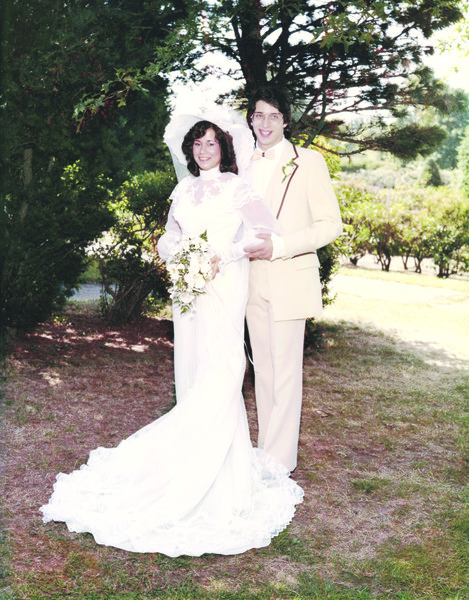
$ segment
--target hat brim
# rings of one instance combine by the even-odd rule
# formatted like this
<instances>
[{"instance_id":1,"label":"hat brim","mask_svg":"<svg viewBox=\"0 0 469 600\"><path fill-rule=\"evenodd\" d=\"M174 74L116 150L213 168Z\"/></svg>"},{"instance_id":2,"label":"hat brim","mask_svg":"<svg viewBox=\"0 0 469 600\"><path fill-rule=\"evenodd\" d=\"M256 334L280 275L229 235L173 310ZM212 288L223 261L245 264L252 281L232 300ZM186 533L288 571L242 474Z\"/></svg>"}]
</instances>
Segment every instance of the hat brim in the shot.
<instances>
[{"instance_id":1,"label":"hat brim","mask_svg":"<svg viewBox=\"0 0 469 600\"><path fill-rule=\"evenodd\" d=\"M195 115L185 114L175 115L165 129L164 140L171 152L174 161L175 156L182 167L186 166L187 162L184 154L182 150L182 144L185 136L190 129L198 122L204 120L212 122L232 136L236 159L240 171L245 170L248 166L251 160L254 148L254 139L250 130L245 120L237 113L231 109L219 106L207 110L201 115Z\"/></svg>"}]
</instances>

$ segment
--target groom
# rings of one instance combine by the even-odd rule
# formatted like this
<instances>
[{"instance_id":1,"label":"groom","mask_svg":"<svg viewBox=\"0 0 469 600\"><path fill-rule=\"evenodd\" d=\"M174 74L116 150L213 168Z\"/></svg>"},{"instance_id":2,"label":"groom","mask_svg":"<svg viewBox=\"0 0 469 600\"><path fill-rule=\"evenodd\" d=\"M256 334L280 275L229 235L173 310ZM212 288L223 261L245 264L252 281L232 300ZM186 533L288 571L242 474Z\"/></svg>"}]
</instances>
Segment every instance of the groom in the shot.
<instances>
[{"instance_id":1,"label":"groom","mask_svg":"<svg viewBox=\"0 0 469 600\"><path fill-rule=\"evenodd\" d=\"M335 240L342 231L339 207L324 158L319 152L295 146L284 138L291 122L291 110L287 95L275 88L265 88L257 91L249 101L247 121L256 138L256 148L251 171L251 182L278 219L281 229L281 236L261 235L262 243L258 246L245 248L250 258L250 295L247 308L247 321L253 355L259 430L258 445L282 463L291 472L296 468L302 398L303 354L305 323L307 318L320 316L322 312L321 288L316 250Z\"/></svg>"}]
</instances>

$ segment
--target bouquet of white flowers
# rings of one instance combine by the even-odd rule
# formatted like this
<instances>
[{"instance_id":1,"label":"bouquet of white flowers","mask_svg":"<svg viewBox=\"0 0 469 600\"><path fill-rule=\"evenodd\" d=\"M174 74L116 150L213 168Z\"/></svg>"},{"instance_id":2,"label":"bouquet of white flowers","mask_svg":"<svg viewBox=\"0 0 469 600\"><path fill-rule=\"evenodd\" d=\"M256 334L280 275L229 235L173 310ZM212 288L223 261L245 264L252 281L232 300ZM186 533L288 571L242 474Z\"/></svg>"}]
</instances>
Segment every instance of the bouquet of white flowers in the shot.
<instances>
[{"instance_id":1,"label":"bouquet of white flowers","mask_svg":"<svg viewBox=\"0 0 469 600\"><path fill-rule=\"evenodd\" d=\"M181 239L174 249L170 258L167 263L167 267L171 282L171 286L169 292L171 297L181 308L181 312L184 313L190 310L193 302L197 296L203 293L206 282L210 280L212 276L212 268L211 259L207 237L207 231L198 236L183 235Z\"/></svg>"}]
</instances>

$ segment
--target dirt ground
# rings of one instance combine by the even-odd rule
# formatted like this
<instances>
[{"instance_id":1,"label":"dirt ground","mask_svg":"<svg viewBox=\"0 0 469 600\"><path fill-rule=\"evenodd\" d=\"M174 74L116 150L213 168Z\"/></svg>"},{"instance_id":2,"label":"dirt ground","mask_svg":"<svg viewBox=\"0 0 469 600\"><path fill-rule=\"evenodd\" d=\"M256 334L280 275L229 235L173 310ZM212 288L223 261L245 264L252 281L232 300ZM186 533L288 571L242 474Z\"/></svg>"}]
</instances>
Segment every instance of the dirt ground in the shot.
<instances>
[{"instance_id":1,"label":"dirt ground","mask_svg":"<svg viewBox=\"0 0 469 600\"><path fill-rule=\"evenodd\" d=\"M360 324L367 324L389 333L405 341L446 351L449 357L453 357L457 360L469 361L469 288L464 292L436 287L367 278L363 273L360 277L352 276L353 268L343 268L332 280L331 292L336 295L335 303L325 308L324 319L347 320ZM85 283L77 293L75 299L83 301L94 301L100 298L100 286ZM381 269L373 257L367 256L360 260L364 268L373 271ZM427 261L423 267L422 277L434 278L434 270ZM393 264L393 270L402 272L401 260L396 259Z\"/></svg>"},{"instance_id":2,"label":"dirt ground","mask_svg":"<svg viewBox=\"0 0 469 600\"><path fill-rule=\"evenodd\" d=\"M97 562L115 557L123 569L134 569L133 563L124 565L120 551L101 547L68 533L62 524L42 524L37 508L49 499L56 473L73 471L86 461L90 450L100 445L113 446L172 407L174 403L173 366L173 334L171 321L163 319L142 319L140 323L122 327L107 326L94 311L71 306L67 314L38 328L34 333L21 335L12 340L9 362L14 376L9 381L6 412L8 424L6 474L4 501L16 579L34 573L66 573L72 551L88 552ZM412 422L411 407L399 405L400 417L391 415L394 398L367 398L365 406L355 406L352 386L366 386L368 374L358 364L355 382L350 372L351 364L341 371L325 353L305 358L305 400L299 465L294 477L305 490L307 500L299 507L289 533L295 539L307 540L321 577L337 581L348 578L336 570L341 560L366 560L374 556L377 544L397 536L404 544L416 539L413 531L404 529L400 515L405 509L407 522L417 521L422 540L433 531L431 523L422 522L418 494L409 499L390 495L374 502L353 489L350 483L358 479L380 477L393 481L408 478L415 464L421 464L414 477L425 477L427 466L435 478L449 468L461 472L458 454L449 445L451 424L439 426L440 446L434 431L430 432L437 408L430 405L421 426ZM325 320L356 320L388 331L427 350L434 345L440 359L453 369L455 359L463 365L468 357L467 336L468 296L460 292L445 294L430 287L426 292L398 284L387 286L340 274L334 283L338 300L324 312ZM216 579L218 570L232 574L234 587L255 568L254 578L294 580L299 568L290 561L283 561L279 570L279 554L265 554L261 563L252 560L255 551L242 556L214 558L209 570L199 570L194 582L203 584L208 575ZM405 386L415 367L396 356L388 379L392 385ZM385 343L378 334L367 337L368 348L359 347L352 330L347 339L329 340L331 348L340 343L350 346L350 354L373 352L373 344ZM247 369L244 393L253 440L257 429L252 376ZM456 325L439 328L436 321L439 310L456 317ZM380 402L392 423L384 422L379 413ZM438 385L438 374L426 371L432 385ZM433 445L424 444L418 436L427 434ZM402 307L412 306L410 318ZM184 577L182 570L173 577ZM438 505L439 496L431 500ZM155 570L155 578L163 576Z\"/></svg>"}]
</instances>

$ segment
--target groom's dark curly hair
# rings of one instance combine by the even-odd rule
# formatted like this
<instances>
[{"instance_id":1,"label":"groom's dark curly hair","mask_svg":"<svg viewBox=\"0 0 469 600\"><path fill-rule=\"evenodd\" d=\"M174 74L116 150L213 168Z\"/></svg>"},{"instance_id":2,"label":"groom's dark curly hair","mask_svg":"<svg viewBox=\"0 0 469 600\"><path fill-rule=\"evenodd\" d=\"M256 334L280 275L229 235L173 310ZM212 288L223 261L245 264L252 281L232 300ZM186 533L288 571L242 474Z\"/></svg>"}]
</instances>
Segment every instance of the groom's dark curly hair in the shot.
<instances>
[{"instance_id":1,"label":"groom's dark curly hair","mask_svg":"<svg viewBox=\"0 0 469 600\"><path fill-rule=\"evenodd\" d=\"M252 116L256 109L256 105L258 101L263 101L275 107L283 115L283 121L286 126L284 131L285 137L289 138L292 118L291 113L291 105L290 100L287 94L283 89L272 86L265 86L259 88L249 99L247 113L247 122L252 132L253 131L252 120Z\"/></svg>"},{"instance_id":2,"label":"groom's dark curly hair","mask_svg":"<svg viewBox=\"0 0 469 600\"><path fill-rule=\"evenodd\" d=\"M209 121L202 120L196 123L188 132L183 139L182 148L187 161L187 165L189 172L195 176L200 176L200 169L195 160L193 154L193 145L194 141L202 138L209 129L213 129L215 133L215 138L218 142L220 147L221 153L220 171L238 174L238 170L232 137L229 133L224 131L217 125Z\"/></svg>"}]
</instances>

